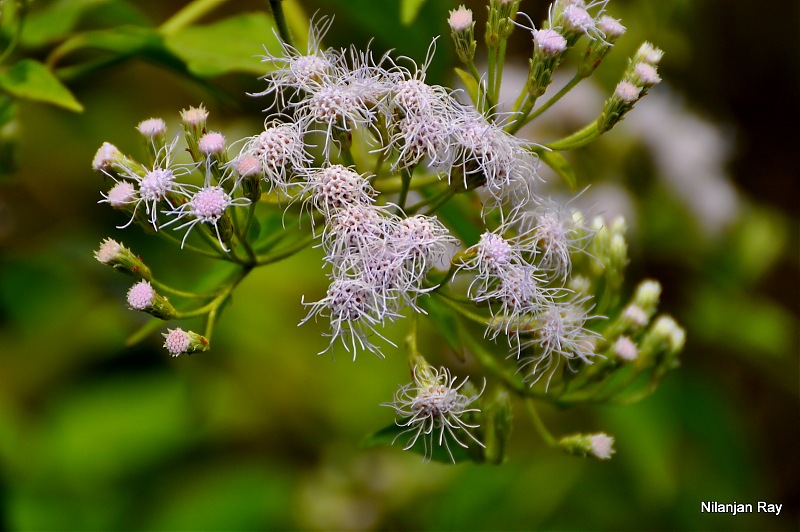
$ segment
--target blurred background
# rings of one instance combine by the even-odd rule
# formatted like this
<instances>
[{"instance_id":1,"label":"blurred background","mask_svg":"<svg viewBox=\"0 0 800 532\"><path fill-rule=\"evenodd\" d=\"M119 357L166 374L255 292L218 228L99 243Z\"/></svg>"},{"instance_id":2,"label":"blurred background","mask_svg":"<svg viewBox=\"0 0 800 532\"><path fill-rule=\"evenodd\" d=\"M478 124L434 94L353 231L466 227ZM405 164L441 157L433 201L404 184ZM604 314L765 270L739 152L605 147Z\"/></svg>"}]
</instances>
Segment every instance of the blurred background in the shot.
<instances>
[{"instance_id":1,"label":"blurred background","mask_svg":"<svg viewBox=\"0 0 800 532\"><path fill-rule=\"evenodd\" d=\"M134 126L143 119L159 115L177 133L180 109L203 102L210 111L210 125L231 139L254 134L263 125L263 101L246 95L261 90L258 57L272 38L266 1L223 2L195 25L159 41L151 32L188 3L158 0L41 0L31 4L29 18L11 61L26 57L45 61L71 35L82 34L96 49L60 50L55 70L83 106L81 114L27 99L15 99L16 111L0 132L0 528L12 530L107 529L189 530L324 529L462 530L587 529L797 529L800 522L800 433L798 167L789 139L798 113L800 50L796 45L799 2L772 0L755 8L751 2L612 0L607 9L629 29L594 77L524 133L539 141L570 132L594 117L639 43L647 38L667 52L659 68L663 80L617 128L590 147L569 154L589 197L603 211L624 213L631 226L629 288L644 276L658 278L665 288L661 306L688 330L683 363L652 397L634 406L541 410L553 433L605 430L617 438L617 454L606 464L572 457L547 448L521 413L515 423L509 459L503 466L422 464L420 456L392 448L362 449L365 436L392 421L391 409L380 407L408 377L405 357L317 357L325 342L313 323L297 328L304 314L300 294L322 294L326 284L316 249L252 274L239 289L216 330L213 351L191 357L169 358L156 334L131 349L124 342L145 321L123 304L129 280L98 264L91 254L108 235L135 249L155 271L171 272L186 287L214 266L147 239L137 228L120 231L120 214L97 202L108 185L89 166L103 140L133 152L142 148ZM433 35L441 35L428 81L452 85L455 61L446 20L451 1L304 0L286 3L288 9L337 16L325 45L370 45L422 61ZM780 516L700 513L701 501L783 504ZM505 84L513 89L525 78L530 37L519 30L512 41ZM141 39L138 48L121 52L102 30L111 29ZM537 24L546 16L547 2L523 0L521 7ZM482 1L470 1L480 41L486 10ZM445 343L431 336L427 350L448 350ZM401 320L390 334L398 338L405 326ZM3 43L14 33L3 23Z\"/></svg>"}]
</instances>

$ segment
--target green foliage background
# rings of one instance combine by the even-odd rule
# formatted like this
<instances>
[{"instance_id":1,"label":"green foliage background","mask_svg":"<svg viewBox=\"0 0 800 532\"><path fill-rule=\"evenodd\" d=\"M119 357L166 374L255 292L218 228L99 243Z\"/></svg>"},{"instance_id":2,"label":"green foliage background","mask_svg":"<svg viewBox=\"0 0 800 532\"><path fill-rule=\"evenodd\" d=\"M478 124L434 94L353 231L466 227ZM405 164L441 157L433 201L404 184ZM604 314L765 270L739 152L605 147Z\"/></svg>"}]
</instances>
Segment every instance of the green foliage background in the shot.
<instances>
[{"instance_id":1,"label":"green foliage background","mask_svg":"<svg viewBox=\"0 0 800 532\"><path fill-rule=\"evenodd\" d=\"M366 435L391 421L391 410L380 407L408 377L404 356L337 358L314 355L326 344L312 324L296 328L304 313L299 294L315 297L326 288L318 250L312 249L247 278L223 316L210 353L171 360L155 336L131 349L124 341L144 320L123 305L128 283L91 258L99 240L110 235L136 250L158 272L173 272L176 283L191 285L211 264L181 255L133 229L115 230L121 219L98 200L107 183L89 168L93 154L104 140L131 151L142 147L133 126L143 119L161 115L177 133L179 109L204 102L211 112L211 126L232 138L255 133L263 122L262 102L245 94L260 91L262 45L275 46L265 1L224 2L196 24L172 32L157 28L187 3L175 1L64 0L33 3L17 49L0 71L2 98L0 205L0 528L19 530L98 529L198 530L227 529L797 529L799 516L798 289L797 173L792 150L781 143L780 127L796 110L798 50L788 38L798 17L796 1L779 2L788 16L759 19L749 2L614 0L609 8L630 30L597 76L610 89L629 54L646 37L667 51L660 74L694 111L722 125L736 140L729 171L744 200L739 219L716 239L704 236L679 200L659 182L645 151L615 145L613 131L604 145L573 155L580 182L592 182L593 168L604 161L622 162L617 180L637 194L639 223L631 243L636 253L629 277L655 276L665 287L664 307L688 329L684 363L649 400L627 408L542 409L554 433L601 429L617 436L617 453L610 463L598 463L559 454L541 443L519 409L508 462L501 466L421 464L420 457L394 448L360 449ZM447 36L446 15L455 1L310 0L301 4L305 13L337 14L327 45L367 44L422 61L433 35ZM781 516L700 514L700 501L783 503ZM441 38L430 76L432 82L450 83L454 58L448 38ZM537 21L545 15L546 3L523 0L522 8ZM444 341L429 334L425 352L448 352ZM530 44L519 31L515 60L522 62ZM469 3L479 18L486 12L478 1ZM7 44L13 34L4 22L2 40ZM401 320L390 334L397 338L405 327ZM751 35L759 35L760 48L753 51Z\"/></svg>"}]
</instances>

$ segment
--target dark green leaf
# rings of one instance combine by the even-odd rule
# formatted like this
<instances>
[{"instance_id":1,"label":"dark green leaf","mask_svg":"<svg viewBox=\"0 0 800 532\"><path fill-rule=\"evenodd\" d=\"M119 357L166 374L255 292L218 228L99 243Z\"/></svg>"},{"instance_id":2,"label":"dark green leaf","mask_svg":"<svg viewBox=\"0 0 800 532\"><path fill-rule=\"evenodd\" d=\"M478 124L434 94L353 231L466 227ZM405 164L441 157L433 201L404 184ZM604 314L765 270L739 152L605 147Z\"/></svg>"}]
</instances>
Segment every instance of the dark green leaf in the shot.
<instances>
[{"instance_id":1,"label":"dark green leaf","mask_svg":"<svg viewBox=\"0 0 800 532\"><path fill-rule=\"evenodd\" d=\"M53 73L42 64L32 59L23 59L0 74L0 89L13 96L57 105L72 111L81 112L84 108Z\"/></svg>"},{"instance_id":2,"label":"dark green leaf","mask_svg":"<svg viewBox=\"0 0 800 532\"><path fill-rule=\"evenodd\" d=\"M265 74L267 67L261 60L265 45L271 52L277 52L280 48L274 33L272 22L265 13L245 13L207 25L188 27L166 37L166 45L168 49L185 61L190 71L198 76L205 77L215 76L235 71L256 74Z\"/></svg>"},{"instance_id":3,"label":"dark green leaf","mask_svg":"<svg viewBox=\"0 0 800 532\"><path fill-rule=\"evenodd\" d=\"M38 47L61 39L69 35L86 16L94 13L106 25L133 24L146 25L147 21L141 12L127 2L120 0L58 0L43 8L32 11L26 19L21 38L22 43L28 47Z\"/></svg>"},{"instance_id":4,"label":"dark green leaf","mask_svg":"<svg viewBox=\"0 0 800 532\"><path fill-rule=\"evenodd\" d=\"M445 431L445 441L447 445L438 445L438 433L435 432L433 449L429 449L428 456L431 460L447 464L473 461L468 451L457 442ZM402 434L407 428L393 423L371 435L365 440L363 445L368 448L378 446L395 444L403 447L407 445L414 433ZM424 435L420 435L414 445L408 450L426 457L424 440ZM448 452L447 447L449 447L452 457Z\"/></svg>"},{"instance_id":5,"label":"dark green leaf","mask_svg":"<svg viewBox=\"0 0 800 532\"><path fill-rule=\"evenodd\" d=\"M576 190L577 186L577 178L574 170L563 154L556 151L541 150L537 152L541 160L561 177L563 178L571 190Z\"/></svg>"}]
</instances>

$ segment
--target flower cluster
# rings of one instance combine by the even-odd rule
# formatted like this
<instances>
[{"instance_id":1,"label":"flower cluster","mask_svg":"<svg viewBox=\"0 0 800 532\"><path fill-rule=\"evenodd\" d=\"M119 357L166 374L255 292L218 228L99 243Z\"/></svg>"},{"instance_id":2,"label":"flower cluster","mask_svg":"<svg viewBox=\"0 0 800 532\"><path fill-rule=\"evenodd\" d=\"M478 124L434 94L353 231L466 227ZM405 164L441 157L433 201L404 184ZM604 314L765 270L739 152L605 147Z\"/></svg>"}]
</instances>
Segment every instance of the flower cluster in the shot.
<instances>
[{"instance_id":1,"label":"flower cluster","mask_svg":"<svg viewBox=\"0 0 800 532\"><path fill-rule=\"evenodd\" d=\"M490 60L485 76L474 63L476 42L472 13L462 5L448 17L466 89L462 94L427 81L436 39L422 65L354 48L324 49L322 42L333 19L323 17L311 25L306 51L299 51L284 34L280 53L266 55L263 97L268 115L257 133L232 141L208 127L209 112L201 105L180 112L186 156L162 118L149 118L136 126L145 143L145 158L133 157L107 142L98 149L91 166L113 181L100 201L127 215L122 228L135 225L190 252L234 265L235 272L209 293L172 288L125 246L107 238L95 253L97 260L137 279L127 296L128 307L166 321L205 317L204 335L175 326L163 333L165 350L173 356L208 351L217 318L239 283L253 270L284 259L311 245L321 250L328 289L316 298L300 297L308 312L300 324L325 320L326 353L341 345L354 359L365 350L383 358L387 345L397 348L388 329L401 317L409 317L406 341L413 382L400 387L391 406L399 418L387 434L408 437L406 447L434 458L437 446L453 461L466 453L474 460L501 463L512 417L508 389L530 400L548 398L566 405L623 394L645 372L656 382L675 366L684 341L682 329L668 316L655 317L661 285L646 280L625 305L621 294L628 255L623 220L586 219L579 210L544 195L538 169L545 163L562 175L570 174L557 152L584 146L612 127L660 80L656 67L663 53L648 43L641 46L596 120L568 137L544 144L516 135L521 128L556 103L572 86L591 74L626 28L605 13L606 1L554 0L547 19L538 29L528 18L531 41L530 73L509 113L498 113L506 41L514 30L519 0L490 0L485 42ZM417 322L427 316L452 347L465 355L498 386L490 399L446 368L431 366L417 348ZM582 41L588 42L573 81L537 108L566 52ZM562 440L562 449L608 460L614 439L602 433ZM635 398L653 390L629 392Z\"/></svg>"}]
</instances>

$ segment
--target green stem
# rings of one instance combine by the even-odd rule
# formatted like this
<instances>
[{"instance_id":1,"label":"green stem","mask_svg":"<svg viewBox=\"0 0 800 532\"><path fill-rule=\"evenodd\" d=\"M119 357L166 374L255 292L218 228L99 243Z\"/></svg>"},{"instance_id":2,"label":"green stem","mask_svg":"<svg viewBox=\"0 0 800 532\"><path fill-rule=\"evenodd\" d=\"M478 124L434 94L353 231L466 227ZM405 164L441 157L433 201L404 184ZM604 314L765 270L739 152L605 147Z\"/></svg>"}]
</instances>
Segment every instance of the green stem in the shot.
<instances>
[{"instance_id":1,"label":"green stem","mask_svg":"<svg viewBox=\"0 0 800 532\"><path fill-rule=\"evenodd\" d=\"M498 102L502 84L502 80L505 56L507 47L507 39L503 38L501 41L498 53L498 60L496 68L493 95L493 101Z\"/></svg>"},{"instance_id":2,"label":"green stem","mask_svg":"<svg viewBox=\"0 0 800 532\"><path fill-rule=\"evenodd\" d=\"M533 399L529 398L525 400L526 408L529 414L535 428L545 442L552 447L557 447L558 443L556 439L549 431L544 424L540 416L533 403Z\"/></svg>"},{"instance_id":3,"label":"green stem","mask_svg":"<svg viewBox=\"0 0 800 532\"><path fill-rule=\"evenodd\" d=\"M418 326L417 328L418 317L419 313L413 313L409 321L408 331L405 338L406 347L407 347L408 356L411 357L414 355L418 354L417 336Z\"/></svg>"},{"instance_id":4,"label":"green stem","mask_svg":"<svg viewBox=\"0 0 800 532\"><path fill-rule=\"evenodd\" d=\"M403 188L402 178L393 177L388 179L381 179L374 188L381 193L387 193L398 192ZM419 177L419 176L408 186L409 190L413 190L441 182L441 178L435 175Z\"/></svg>"},{"instance_id":5,"label":"green stem","mask_svg":"<svg viewBox=\"0 0 800 532\"><path fill-rule=\"evenodd\" d=\"M587 145L600 136L596 121L593 121L580 130L566 137L543 146L555 151L565 151L581 147Z\"/></svg>"},{"instance_id":6,"label":"green stem","mask_svg":"<svg viewBox=\"0 0 800 532\"><path fill-rule=\"evenodd\" d=\"M219 293L214 299L205 305L194 310L176 313L176 319L182 319L209 314L209 319L211 319L211 314L213 310L215 316L217 310L232 293L236 287L249 273L253 268L249 266L244 266L240 271ZM207 340L210 337L206 335Z\"/></svg>"},{"instance_id":7,"label":"green stem","mask_svg":"<svg viewBox=\"0 0 800 532\"><path fill-rule=\"evenodd\" d=\"M18 9L16 16L16 23L10 41L0 56L0 64L4 63L7 58L11 55L18 45L24 24L28 9L28 2L25 0L16 2Z\"/></svg>"},{"instance_id":8,"label":"green stem","mask_svg":"<svg viewBox=\"0 0 800 532\"><path fill-rule=\"evenodd\" d=\"M526 118L524 125L535 119L537 117L558 101L580 82L584 78L576 74L571 80L554 95Z\"/></svg>"},{"instance_id":9,"label":"green stem","mask_svg":"<svg viewBox=\"0 0 800 532\"><path fill-rule=\"evenodd\" d=\"M288 45L293 47L294 45L292 37L290 32L288 26L283 9L282 0L269 0L269 4L271 8L278 32L282 40Z\"/></svg>"},{"instance_id":10,"label":"green stem","mask_svg":"<svg viewBox=\"0 0 800 532\"><path fill-rule=\"evenodd\" d=\"M405 167L401 169L401 187L398 200L398 211L405 212L405 208L410 185L416 165L409 167Z\"/></svg>"},{"instance_id":11,"label":"green stem","mask_svg":"<svg viewBox=\"0 0 800 532\"><path fill-rule=\"evenodd\" d=\"M273 253L265 255L261 255L257 257L256 265L260 266L272 263L277 262L295 254L311 244L315 238L313 234L312 234L296 241L290 245Z\"/></svg>"},{"instance_id":12,"label":"green stem","mask_svg":"<svg viewBox=\"0 0 800 532\"><path fill-rule=\"evenodd\" d=\"M189 244L183 244L182 248L207 257L221 260L232 261L229 257L219 252L215 253L195 247ZM160 230L153 233L161 238L180 247L181 247L181 241L164 230Z\"/></svg>"},{"instance_id":13,"label":"green stem","mask_svg":"<svg viewBox=\"0 0 800 532\"><path fill-rule=\"evenodd\" d=\"M228 1L226 0L195 0L176 13L166 21L159 27L159 31L164 35L172 34L192 24L219 6Z\"/></svg>"},{"instance_id":14,"label":"green stem","mask_svg":"<svg viewBox=\"0 0 800 532\"><path fill-rule=\"evenodd\" d=\"M438 197L434 197L429 206L428 210L426 211L426 215L430 216L432 214L446 203L455 195L456 191L452 187L448 187L448 188L438 195Z\"/></svg>"},{"instance_id":15,"label":"green stem","mask_svg":"<svg viewBox=\"0 0 800 532\"><path fill-rule=\"evenodd\" d=\"M470 311L464 308L449 297L445 297L443 292L438 292L433 295L444 296L439 298L441 302L442 302L447 306L463 317L475 323L486 326L489 320L489 318Z\"/></svg>"},{"instance_id":16,"label":"green stem","mask_svg":"<svg viewBox=\"0 0 800 532\"><path fill-rule=\"evenodd\" d=\"M159 289L161 291L169 293L180 297L191 298L205 298L214 297L217 295L217 291L210 293L199 293L189 292L173 288L157 280L153 279L151 281L152 285Z\"/></svg>"},{"instance_id":17,"label":"green stem","mask_svg":"<svg viewBox=\"0 0 800 532\"><path fill-rule=\"evenodd\" d=\"M506 386L518 394L523 395L527 392L526 385L509 372L480 344L480 341L467 332L463 336L466 344L470 351L480 363L482 367L504 382Z\"/></svg>"},{"instance_id":18,"label":"green stem","mask_svg":"<svg viewBox=\"0 0 800 532\"><path fill-rule=\"evenodd\" d=\"M157 318L152 318L144 324L127 338L125 342L125 347L131 347L142 341L148 336L163 326L164 322Z\"/></svg>"},{"instance_id":19,"label":"green stem","mask_svg":"<svg viewBox=\"0 0 800 532\"><path fill-rule=\"evenodd\" d=\"M505 129L508 133L515 134L527 121L528 117L531 112L536 101L536 97L529 96L525 101L521 111L516 117L513 122L508 125Z\"/></svg>"}]
</instances>

